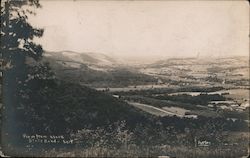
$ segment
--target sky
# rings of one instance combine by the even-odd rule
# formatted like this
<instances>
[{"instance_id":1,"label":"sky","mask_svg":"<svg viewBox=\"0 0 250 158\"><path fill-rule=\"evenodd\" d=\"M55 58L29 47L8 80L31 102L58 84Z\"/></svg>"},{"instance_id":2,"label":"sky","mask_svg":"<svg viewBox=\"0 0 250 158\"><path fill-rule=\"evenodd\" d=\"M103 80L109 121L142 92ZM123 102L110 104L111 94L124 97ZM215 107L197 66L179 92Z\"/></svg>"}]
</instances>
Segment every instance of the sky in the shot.
<instances>
[{"instance_id":1,"label":"sky","mask_svg":"<svg viewBox=\"0 0 250 158\"><path fill-rule=\"evenodd\" d=\"M249 51L249 7L247 1L83 1L79 0L75 1L51 1L41 0L42 9L36 9L37 16L30 17L30 23L37 27L44 28L45 32L42 38L36 40L36 42L42 44L43 48L48 51L60 51L69 50L79 52L93 52L106 54L111 56L139 58L168 57L209 57L214 56L216 57L236 55L248 55Z\"/></svg>"}]
</instances>

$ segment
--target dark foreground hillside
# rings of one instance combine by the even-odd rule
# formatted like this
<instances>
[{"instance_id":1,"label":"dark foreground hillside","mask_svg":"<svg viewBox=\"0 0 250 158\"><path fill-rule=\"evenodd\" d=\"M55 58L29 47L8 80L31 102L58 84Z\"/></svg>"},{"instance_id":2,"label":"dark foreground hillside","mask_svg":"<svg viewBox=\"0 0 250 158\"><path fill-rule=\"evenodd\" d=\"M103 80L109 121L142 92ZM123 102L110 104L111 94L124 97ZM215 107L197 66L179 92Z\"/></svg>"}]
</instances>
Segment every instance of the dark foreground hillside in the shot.
<instances>
[{"instance_id":1,"label":"dark foreground hillside","mask_svg":"<svg viewBox=\"0 0 250 158\"><path fill-rule=\"evenodd\" d=\"M31 134L38 134L47 135L51 134L56 135L61 135L70 134L71 132L75 132L80 129L87 128L94 129L98 127L104 128L113 123L126 120L127 123L134 127L136 123L148 119L145 114L124 102L117 99L108 94L102 93L90 88L67 82L55 79L39 79L35 78L28 81L23 85L18 86L16 94L13 99L18 103L10 111L16 114L16 119L15 117L17 131L13 132L17 135L17 137L22 135L22 133Z\"/></svg>"},{"instance_id":2,"label":"dark foreground hillside","mask_svg":"<svg viewBox=\"0 0 250 158\"><path fill-rule=\"evenodd\" d=\"M45 88L36 87L28 94L30 99L23 99L23 108L16 111L19 117L16 121L18 130L15 134L22 151L24 155L33 155L41 154L47 156L54 156L60 153L64 156L74 155L79 156L138 156L177 155L191 157L199 155L201 157L222 155L228 157L232 157L236 155L245 155L247 151L246 147L247 143L245 134L240 134L242 130L247 132L247 126L242 122L234 122L223 119L199 118L199 120L183 119L175 117L169 117L159 118L147 115L140 111L113 97L91 89L77 85L60 81L47 81ZM43 137L52 135L57 136L64 136L63 140L67 141L72 140L69 144L62 143L60 138L57 139L59 143L45 143L43 138L35 138L30 140L23 136L23 134L28 136L37 135ZM228 154L225 149L221 148L223 141L230 143L232 135L226 132L235 129L235 134L234 138L237 140L237 146L230 146L235 154ZM203 140L202 139L213 141L213 147L207 148L195 148L195 139ZM13 148L12 154L15 153L17 148ZM188 148L192 148L193 152L189 152ZM34 141L39 139L39 143ZM31 82L39 82L35 80Z\"/></svg>"}]
</instances>

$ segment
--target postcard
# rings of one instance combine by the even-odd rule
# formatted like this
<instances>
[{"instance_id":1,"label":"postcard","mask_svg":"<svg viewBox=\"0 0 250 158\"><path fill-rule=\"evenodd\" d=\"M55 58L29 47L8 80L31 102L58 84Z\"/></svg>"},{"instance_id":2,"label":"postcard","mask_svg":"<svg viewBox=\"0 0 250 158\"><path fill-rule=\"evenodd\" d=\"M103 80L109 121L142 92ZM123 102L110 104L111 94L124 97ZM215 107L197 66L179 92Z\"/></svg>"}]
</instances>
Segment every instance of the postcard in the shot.
<instances>
[{"instance_id":1,"label":"postcard","mask_svg":"<svg viewBox=\"0 0 250 158\"><path fill-rule=\"evenodd\" d=\"M171 158L243 158L249 156L249 92L250 88L249 77L249 5L247 1L179 1L159 0L155 1L145 0L125 1L55 0L2 0L1 5L1 137L1 156L44 157L148 157Z\"/></svg>"}]
</instances>

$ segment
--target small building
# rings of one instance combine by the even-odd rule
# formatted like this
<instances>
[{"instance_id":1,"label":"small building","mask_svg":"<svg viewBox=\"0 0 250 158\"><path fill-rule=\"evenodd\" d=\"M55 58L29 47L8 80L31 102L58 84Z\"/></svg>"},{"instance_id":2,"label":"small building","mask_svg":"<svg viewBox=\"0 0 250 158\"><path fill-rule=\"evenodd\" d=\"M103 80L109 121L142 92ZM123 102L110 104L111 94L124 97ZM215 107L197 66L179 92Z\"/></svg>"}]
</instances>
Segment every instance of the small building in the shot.
<instances>
[{"instance_id":1,"label":"small building","mask_svg":"<svg viewBox=\"0 0 250 158\"><path fill-rule=\"evenodd\" d=\"M196 115L184 115L185 118L190 118L197 119L199 117Z\"/></svg>"},{"instance_id":2,"label":"small building","mask_svg":"<svg viewBox=\"0 0 250 158\"><path fill-rule=\"evenodd\" d=\"M157 84L163 84L164 82L160 79L158 79Z\"/></svg>"},{"instance_id":3,"label":"small building","mask_svg":"<svg viewBox=\"0 0 250 158\"><path fill-rule=\"evenodd\" d=\"M240 105L234 104L229 105L232 107L238 107Z\"/></svg>"},{"instance_id":4,"label":"small building","mask_svg":"<svg viewBox=\"0 0 250 158\"><path fill-rule=\"evenodd\" d=\"M211 108L215 106L212 104L208 104L208 107L212 107Z\"/></svg>"},{"instance_id":5,"label":"small building","mask_svg":"<svg viewBox=\"0 0 250 158\"><path fill-rule=\"evenodd\" d=\"M121 96L119 95L113 95L113 97L117 98L121 98Z\"/></svg>"},{"instance_id":6,"label":"small building","mask_svg":"<svg viewBox=\"0 0 250 158\"><path fill-rule=\"evenodd\" d=\"M221 109L233 110L232 107L229 107L225 105L220 106Z\"/></svg>"},{"instance_id":7,"label":"small building","mask_svg":"<svg viewBox=\"0 0 250 158\"><path fill-rule=\"evenodd\" d=\"M249 102L245 102L241 104L240 107L244 108L245 110L248 106L249 108Z\"/></svg>"}]
</instances>

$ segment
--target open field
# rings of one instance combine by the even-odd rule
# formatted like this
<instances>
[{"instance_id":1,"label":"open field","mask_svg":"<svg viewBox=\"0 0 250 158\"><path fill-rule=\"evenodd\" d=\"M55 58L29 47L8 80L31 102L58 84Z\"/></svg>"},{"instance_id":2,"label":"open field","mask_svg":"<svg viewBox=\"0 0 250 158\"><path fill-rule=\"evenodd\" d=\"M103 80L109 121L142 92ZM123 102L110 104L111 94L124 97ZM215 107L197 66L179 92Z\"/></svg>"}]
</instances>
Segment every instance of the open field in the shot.
<instances>
[{"instance_id":1,"label":"open field","mask_svg":"<svg viewBox=\"0 0 250 158\"><path fill-rule=\"evenodd\" d=\"M142 110L154 115L163 117L166 116L174 116L174 115L178 117L184 117L185 113L185 112L183 114L183 111L188 111L187 110L178 108L167 108L169 107L158 108L150 105L138 103L132 102L127 102L131 105L140 109L142 109Z\"/></svg>"}]
</instances>

